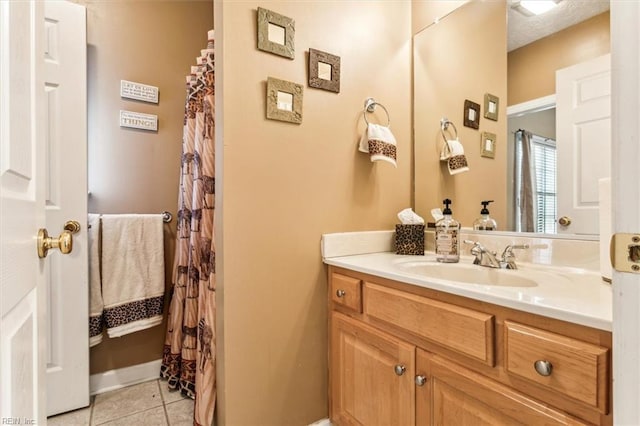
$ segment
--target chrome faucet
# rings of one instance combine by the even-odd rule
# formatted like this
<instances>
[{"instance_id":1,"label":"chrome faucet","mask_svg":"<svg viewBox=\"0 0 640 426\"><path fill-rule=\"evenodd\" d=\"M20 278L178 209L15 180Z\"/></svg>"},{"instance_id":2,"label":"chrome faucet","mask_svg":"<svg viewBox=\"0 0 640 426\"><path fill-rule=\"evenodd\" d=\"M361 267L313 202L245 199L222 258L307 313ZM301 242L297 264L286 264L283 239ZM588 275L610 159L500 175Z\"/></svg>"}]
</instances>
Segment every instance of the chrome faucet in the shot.
<instances>
[{"instance_id":1,"label":"chrome faucet","mask_svg":"<svg viewBox=\"0 0 640 426\"><path fill-rule=\"evenodd\" d=\"M508 245L504 250L500 261L496 257L496 253L487 249L481 244L478 242L470 240L464 240L464 244L471 244L474 246L470 249L470 253L475 256L473 263L481 266L499 269L517 269L517 266L515 262L515 256L512 250L519 249L528 249L529 245L525 244L521 245Z\"/></svg>"},{"instance_id":2,"label":"chrome faucet","mask_svg":"<svg viewBox=\"0 0 640 426\"><path fill-rule=\"evenodd\" d=\"M508 269L512 269L514 270L518 269L514 259L516 259L513 250L518 249L528 249L531 247L527 244L521 244L519 245L508 245L504 250L502 254L502 259L501 264L504 264L504 268Z\"/></svg>"}]
</instances>

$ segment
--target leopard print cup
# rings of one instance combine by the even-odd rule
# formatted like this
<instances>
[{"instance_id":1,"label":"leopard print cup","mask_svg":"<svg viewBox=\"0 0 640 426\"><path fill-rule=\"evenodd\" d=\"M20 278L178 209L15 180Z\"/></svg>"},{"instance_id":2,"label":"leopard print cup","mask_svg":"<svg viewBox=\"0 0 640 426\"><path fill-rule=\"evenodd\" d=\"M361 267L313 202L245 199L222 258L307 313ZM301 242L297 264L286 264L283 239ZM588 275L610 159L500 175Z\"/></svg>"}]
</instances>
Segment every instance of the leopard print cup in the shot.
<instances>
[{"instance_id":1,"label":"leopard print cup","mask_svg":"<svg viewBox=\"0 0 640 426\"><path fill-rule=\"evenodd\" d=\"M425 245L425 224L412 224L408 225L402 224L395 224L396 233L395 236L396 250L396 254L405 255L424 255Z\"/></svg>"}]
</instances>

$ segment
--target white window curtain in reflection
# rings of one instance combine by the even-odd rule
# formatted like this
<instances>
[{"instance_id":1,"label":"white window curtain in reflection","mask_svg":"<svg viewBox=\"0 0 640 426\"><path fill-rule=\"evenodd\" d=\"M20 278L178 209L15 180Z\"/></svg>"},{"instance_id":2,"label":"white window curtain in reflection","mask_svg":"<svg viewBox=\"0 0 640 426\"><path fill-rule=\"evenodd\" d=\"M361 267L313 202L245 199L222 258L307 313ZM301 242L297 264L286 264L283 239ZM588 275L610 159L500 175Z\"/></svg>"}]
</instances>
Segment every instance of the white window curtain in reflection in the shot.
<instances>
[{"instance_id":1,"label":"white window curtain in reflection","mask_svg":"<svg viewBox=\"0 0 640 426\"><path fill-rule=\"evenodd\" d=\"M515 183L514 188L515 192L514 197L516 201L515 218L516 231L521 232L536 232L536 183L535 164L533 156L534 152L532 145L533 133L523 130L518 130L515 134L515 152L514 171Z\"/></svg>"},{"instance_id":2,"label":"white window curtain in reflection","mask_svg":"<svg viewBox=\"0 0 640 426\"><path fill-rule=\"evenodd\" d=\"M176 243L170 306L160 376L168 381L168 389L178 391L195 400L193 425L211 425L216 401L215 350L215 272L214 219L214 164L215 160L214 143L214 43L211 34L207 49L203 51L196 70L188 79L183 132Z\"/></svg>"}]
</instances>

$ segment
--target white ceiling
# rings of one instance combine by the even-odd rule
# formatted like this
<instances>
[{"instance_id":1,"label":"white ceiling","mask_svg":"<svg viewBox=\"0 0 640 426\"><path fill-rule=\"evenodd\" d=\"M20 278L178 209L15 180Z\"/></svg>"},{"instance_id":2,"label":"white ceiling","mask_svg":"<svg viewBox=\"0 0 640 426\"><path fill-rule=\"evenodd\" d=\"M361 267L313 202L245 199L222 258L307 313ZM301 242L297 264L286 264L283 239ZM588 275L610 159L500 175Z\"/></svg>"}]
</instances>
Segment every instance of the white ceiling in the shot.
<instances>
[{"instance_id":1,"label":"white ceiling","mask_svg":"<svg viewBox=\"0 0 640 426\"><path fill-rule=\"evenodd\" d=\"M583 21L589 18L609 10L609 0L562 0L554 9L541 15L528 17L519 12L511 7L508 8L508 51L516 49L525 45ZM517 0L509 0L509 5L520 2Z\"/></svg>"}]
</instances>

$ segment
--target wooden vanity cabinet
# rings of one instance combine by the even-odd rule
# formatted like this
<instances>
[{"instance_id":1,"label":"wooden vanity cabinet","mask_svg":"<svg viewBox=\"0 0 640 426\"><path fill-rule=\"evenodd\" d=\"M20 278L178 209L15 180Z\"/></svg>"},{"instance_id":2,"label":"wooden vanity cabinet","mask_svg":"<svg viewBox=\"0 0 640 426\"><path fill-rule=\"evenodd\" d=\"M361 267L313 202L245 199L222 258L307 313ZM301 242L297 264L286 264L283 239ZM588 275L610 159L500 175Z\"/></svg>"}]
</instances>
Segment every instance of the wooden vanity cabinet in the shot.
<instances>
[{"instance_id":1,"label":"wooden vanity cabinet","mask_svg":"<svg viewBox=\"0 0 640 426\"><path fill-rule=\"evenodd\" d=\"M373 276L329 266L329 385L330 417L333 425L409 425L509 425L520 424L569 425L594 424L611 425L610 394L611 333ZM553 366L547 378L537 373L533 364L540 359ZM339 298L335 293L341 289L350 291Z\"/></svg>"}]
</instances>

